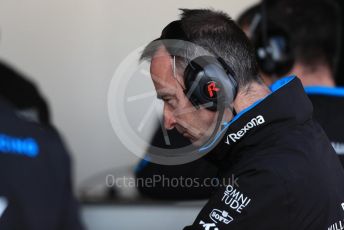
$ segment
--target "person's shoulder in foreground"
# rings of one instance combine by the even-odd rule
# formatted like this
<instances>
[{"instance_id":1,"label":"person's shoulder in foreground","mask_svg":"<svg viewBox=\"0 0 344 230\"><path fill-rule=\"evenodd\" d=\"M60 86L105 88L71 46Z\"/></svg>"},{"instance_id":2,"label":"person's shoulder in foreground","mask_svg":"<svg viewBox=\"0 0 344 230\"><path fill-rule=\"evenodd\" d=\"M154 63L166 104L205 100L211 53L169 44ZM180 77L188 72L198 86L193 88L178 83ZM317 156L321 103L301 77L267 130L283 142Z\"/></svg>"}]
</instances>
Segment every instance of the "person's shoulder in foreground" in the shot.
<instances>
[{"instance_id":1,"label":"person's shoulder in foreground","mask_svg":"<svg viewBox=\"0 0 344 230\"><path fill-rule=\"evenodd\" d=\"M41 125L33 122L29 122L18 117L11 105L0 98L0 210L0 229L57 229L69 229L73 230L82 229L78 214L78 205L73 195L72 191L70 175L70 161L69 156L57 132L51 127Z\"/></svg>"},{"instance_id":2,"label":"person's shoulder in foreground","mask_svg":"<svg viewBox=\"0 0 344 230\"><path fill-rule=\"evenodd\" d=\"M219 152L208 158L216 158L224 174L224 179L235 178L229 185L224 186L213 196L202 210L193 225L184 229L192 229L304 229L336 229L336 226L343 226L344 212L342 205L344 198L344 174L333 149L322 129L312 118L312 106L306 95L300 82L296 77L290 77L279 81L271 87L272 93L245 112L237 115L237 119L229 125L223 139L217 147ZM240 131L244 132L244 136L237 138Z\"/></svg>"}]
</instances>

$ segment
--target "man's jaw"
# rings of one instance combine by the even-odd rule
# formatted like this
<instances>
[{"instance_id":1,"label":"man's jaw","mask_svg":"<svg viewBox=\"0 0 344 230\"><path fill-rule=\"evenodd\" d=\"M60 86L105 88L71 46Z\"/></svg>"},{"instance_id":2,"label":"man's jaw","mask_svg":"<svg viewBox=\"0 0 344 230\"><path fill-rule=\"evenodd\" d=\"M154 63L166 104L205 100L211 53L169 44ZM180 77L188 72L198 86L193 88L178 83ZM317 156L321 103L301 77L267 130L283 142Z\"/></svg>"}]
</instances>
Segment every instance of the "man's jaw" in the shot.
<instances>
[{"instance_id":1,"label":"man's jaw","mask_svg":"<svg viewBox=\"0 0 344 230\"><path fill-rule=\"evenodd\" d=\"M180 125L178 125L175 127L178 132L184 137L191 141L192 142L196 141L197 138L195 137L194 133L190 132L191 131L186 128Z\"/></svg>"},{"instance_id":2,"label":"man's jaw","mask_svg":"<svg viewBox=\"0 0 344 230\"><path fill-rule=\"evenodd\" d=\"M200 132L194 133L186 128L185 128L178 126L176 128L178 132L184 136L186 138L196 147L201 147L204 143L203 144L203 139L202 132Z\"/></svg>"}]
</instances>

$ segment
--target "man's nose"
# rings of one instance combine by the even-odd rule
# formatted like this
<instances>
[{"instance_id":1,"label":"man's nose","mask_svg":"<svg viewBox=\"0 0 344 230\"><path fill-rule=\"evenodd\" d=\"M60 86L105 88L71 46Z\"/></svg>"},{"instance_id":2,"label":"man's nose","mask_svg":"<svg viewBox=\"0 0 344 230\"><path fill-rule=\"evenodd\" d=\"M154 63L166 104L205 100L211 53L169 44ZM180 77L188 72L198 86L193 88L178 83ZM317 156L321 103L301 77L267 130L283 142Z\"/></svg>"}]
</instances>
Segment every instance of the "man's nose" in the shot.
<instances>
[{"instance_id":1,"label":"man's nose","mask_svg":"<svg viewBox=\"0 0 344 230\"><path fill-rule=\"evenodd\" d=\"M173 111L170 106L165 103L164 106L163 117L164 115L164 127L168 130L170 130L174 128L176 123L176 120L174 116Z\"/></svg>"}]
</instances>

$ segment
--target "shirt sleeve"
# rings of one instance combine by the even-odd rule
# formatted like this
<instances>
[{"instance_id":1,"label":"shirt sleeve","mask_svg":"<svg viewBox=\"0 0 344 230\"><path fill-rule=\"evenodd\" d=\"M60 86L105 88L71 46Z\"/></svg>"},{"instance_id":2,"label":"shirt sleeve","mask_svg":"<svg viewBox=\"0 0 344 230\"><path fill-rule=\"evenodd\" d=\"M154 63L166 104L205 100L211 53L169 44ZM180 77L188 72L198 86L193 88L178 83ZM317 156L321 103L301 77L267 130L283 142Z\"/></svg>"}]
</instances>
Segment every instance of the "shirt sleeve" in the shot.
<instances>
[{"instance_id":1,"label":"shirt sleeve","mask_svg":"<svg viewBox=\"0 0 344 230\"><path fill-rule=\"evenodd\" d=\"M264 170L255 170L246 171L239 176L231 175L226 177L227 183L222 186L211 198L199 214L192 226L184 227L184 230L244 230L253 229L276 230L281 230L288 229L288 218L286 192L283 184L274 173Z\"/></svg>"}]
</instances>

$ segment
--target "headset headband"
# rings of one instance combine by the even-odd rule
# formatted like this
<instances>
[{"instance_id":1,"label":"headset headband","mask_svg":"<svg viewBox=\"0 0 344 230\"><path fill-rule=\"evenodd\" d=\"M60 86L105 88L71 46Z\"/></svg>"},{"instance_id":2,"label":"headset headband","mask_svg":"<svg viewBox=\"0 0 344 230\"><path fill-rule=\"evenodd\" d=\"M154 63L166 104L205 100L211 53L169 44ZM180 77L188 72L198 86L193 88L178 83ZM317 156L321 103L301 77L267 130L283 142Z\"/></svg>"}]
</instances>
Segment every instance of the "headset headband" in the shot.
<instances>
[{"instance_id":1,"label":"headset headband","mask_svg":"<svg viewBox=\"0 0 344 230\"><path fill-rule=\"evenodd\" d=\"M181 20L175 20L177 21L173 21L166 26L162 31L161 36L156 40L169 39L175 39L187 41L190 41L187 37L182 27L182 25Z\"/></svg>"}]
</instances>

